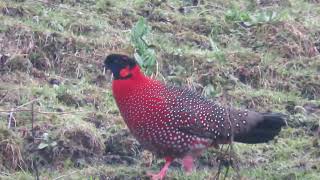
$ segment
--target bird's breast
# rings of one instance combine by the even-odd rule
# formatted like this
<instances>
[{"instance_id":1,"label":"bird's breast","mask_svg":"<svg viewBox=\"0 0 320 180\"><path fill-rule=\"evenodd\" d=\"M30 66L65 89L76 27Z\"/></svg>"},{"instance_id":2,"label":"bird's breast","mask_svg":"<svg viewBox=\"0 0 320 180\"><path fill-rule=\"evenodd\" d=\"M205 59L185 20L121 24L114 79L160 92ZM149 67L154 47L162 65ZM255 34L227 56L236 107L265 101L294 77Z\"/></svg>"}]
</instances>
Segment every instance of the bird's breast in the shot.
<instances>
[{"instance_id":1,"label":"bird's breast","mask_svg":"<svg viewBox=\"0 0 320 180\"><path fill-rule=\"evenodd\" d=\"M122 116L132 133L146 136L145 132L151 131L158 127L162 126L165 120L164 115L167 110L165 104L164 99L159 92L163 91L163 85L156 83L150 83L150 81L143 82L145 83L140 82L135 84L128 87L121 84L113 84L113 93L117 104Z\"/></svg>"}]
</instances>

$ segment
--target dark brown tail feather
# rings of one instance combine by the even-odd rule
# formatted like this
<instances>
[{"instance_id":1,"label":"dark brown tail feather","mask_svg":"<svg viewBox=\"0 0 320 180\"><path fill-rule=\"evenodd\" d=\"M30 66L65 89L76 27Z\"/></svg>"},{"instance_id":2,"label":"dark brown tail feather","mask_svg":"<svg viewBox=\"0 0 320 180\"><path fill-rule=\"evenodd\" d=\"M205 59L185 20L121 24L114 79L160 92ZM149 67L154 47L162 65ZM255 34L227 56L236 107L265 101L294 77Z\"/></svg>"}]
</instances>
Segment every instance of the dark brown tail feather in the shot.
<instances>
[{"instance_id":1,"label":"dark brown tail feather","mask_svg":"<svg viewBox=\"0 0 320 180\"><path fill-rule=\"evenodd\" d=\"M234 141L244 143L253 144L260 143L264 143L274 139L275 136L278 135L281 130L282 127L286 125L286 122L284 118L284 115L279 113L257 113L256 118L249 119L248 122L252 127L249 127L246 131L238 132L240 133L235 133L234 137Z\"/></svg>"}]
</instances>

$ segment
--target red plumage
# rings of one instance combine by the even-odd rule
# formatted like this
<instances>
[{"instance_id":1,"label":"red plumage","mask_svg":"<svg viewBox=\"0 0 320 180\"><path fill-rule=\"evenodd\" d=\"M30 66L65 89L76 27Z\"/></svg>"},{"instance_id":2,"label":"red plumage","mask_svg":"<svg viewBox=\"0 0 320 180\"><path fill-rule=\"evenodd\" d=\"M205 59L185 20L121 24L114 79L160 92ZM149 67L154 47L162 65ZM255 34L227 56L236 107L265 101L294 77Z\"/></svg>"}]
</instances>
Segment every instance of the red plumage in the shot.
<instances>
[{"instance_id":1,"label":"red plumage","mask_svg":"<svg viewBox=\"0 0 320 180\"><path fill-rule=\"evenodd\" d=\"M120 80L113 81L113 93L122 116L132 133L144 147L161 156L166 156L170 155L175 156L181 156L192 149L192 145L194 146L198 143L208 146L211 140L202 138L191 134L186 133L178 129L181 127L195 126L195 122L189 121L187 119L192 118L190 114L183 110L184 111L179 110L179 104L183 103L181 101L186 94L183 90L171 88L164 85L157 81L152 80L142 75L134 79ZM194 102L189 101L191 106L197 107L195 98ZM134 71L139 71L137 66Z\"/></svg>"},{"instance_id":2,"label":"red plumage","mask_svg":"<svg viewBox=\"0 0 320 180\"><path fill-rule=\"evenodd\" d=\"M113 54L108 56L105 62L106 67L112 70L114 77L112 86L113 94L122 116L131 132L144 147L162 157L166 157L167 163L160 173L154 176L154 179L163 178L170 163L175 158L184 158L184 166L186 170L191 170L192 166L192 158L196 156L203 150L210 146L215 146L230 142L232 134L235 141L247 143L259 143L268 141L278 134L285 122L279 114L265 114L244 110L237 110L220 106L196 93L188 89L167 85L159 81L147 77L141 72L139 67L134 60L126 56Z\"/></svg>"}]
</instances>

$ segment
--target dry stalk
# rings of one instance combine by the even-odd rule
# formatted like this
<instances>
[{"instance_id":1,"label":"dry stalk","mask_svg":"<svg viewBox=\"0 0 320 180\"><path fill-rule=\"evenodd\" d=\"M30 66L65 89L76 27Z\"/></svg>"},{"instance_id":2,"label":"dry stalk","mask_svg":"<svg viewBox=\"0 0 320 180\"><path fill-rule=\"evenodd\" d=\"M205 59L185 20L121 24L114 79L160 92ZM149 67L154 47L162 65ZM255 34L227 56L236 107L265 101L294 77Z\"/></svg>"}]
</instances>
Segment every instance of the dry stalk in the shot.
<instances>
[{"instance_id":1,"label":"dry stalk","mask_svg":"<svg viewBox=\"0 0 320 180\"><path fill-rule=\"evenodd\" d=\"M12 128L11 127L12 120L14 120L16 126L16 121L13 115L14 111L14 109L13 107L10 111L9 115L8 116L8 129Z\"/></svg>"},{"instance_id":2,"label":"dry stalk","mask_svg":"<svg viewBox=\"0 0 320 180\"><path fill-rule=\"evenodd\" d=\"M241 179L240 172L239 174L240 169L238 165L238 161L236 155L236 154L233 148L234 136L234 128L230 118L230 109L228 105L227 114L227 120L231 129L230 128L231 133L229 141L230 141L226 150L224 152L223 149L223 144L221 147L218 153L218 155L217 159L219 162L218 171L214 177L214 180L218 180L220 179L220 175L223 167L226 167L226 170L223 177L224 180L226 179L229 173L230 166L234 169L237 175L237 179Z\"/></svg>"},{"instance_id":3,"label":"dry stalk","mask_svg":"<svg viewBox=\"0 0 320 180\"><path fill-rule=\"evenodd\" d=\"M35 142L35 138L34 123L35 119L34 108L34 102L35 102L33 99L31 106L31 117L32 123L31 121L32 125L31 129L32 135L32 139L34 145ZM36 180L37 180L41 179L39 177L39 172L37 167L37 163L36 161L32 162L34 163L34 168L36 176Z\"/></svg>"},{"instance_id":4,"label":"dry stalk","mask_svg":"<svg viewBox=\"0 0 320 180\"><path fill-rule=\"evenodd\" d=\"M0 102L0 104L4 101L9 92L8 89L5 94L1 97Z\"/></svg>"}]
</instances>

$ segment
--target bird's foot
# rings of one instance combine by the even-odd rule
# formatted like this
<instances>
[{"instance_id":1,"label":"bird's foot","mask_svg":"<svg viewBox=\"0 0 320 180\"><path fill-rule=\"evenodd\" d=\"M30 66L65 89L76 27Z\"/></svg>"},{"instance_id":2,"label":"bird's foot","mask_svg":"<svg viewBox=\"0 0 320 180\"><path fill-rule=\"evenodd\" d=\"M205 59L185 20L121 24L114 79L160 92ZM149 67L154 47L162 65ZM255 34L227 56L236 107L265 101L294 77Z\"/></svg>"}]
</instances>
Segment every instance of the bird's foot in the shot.
<instances>
[{"instance_id":1,"label":"bird's foot","mask_svg":"<svg viewBox=\"0 0 320 180\"><path fill-rule=\"evenodd\" d=\"M151 179L152 180L163 180L166 174L167 173L164 173L160 171L158 174L150 172L147 173L147 177L148 175Z\"/></svg>"},{"instance_id":2,"label":"bird's foot","mask_svg":"<svg viewBox=\"0 0 320 180\"><path fill-rule=\"evenodd\" d=\"M152 180L163 180L166 175L167 169L168 171L169 166L173 160L173 158L171 157L166 157L165 160L166 160L165 164L161 170L158 174L148 173L146 174L151 177Z\"/></svg>"}]
</instances>

